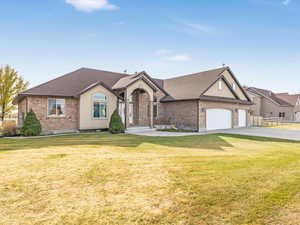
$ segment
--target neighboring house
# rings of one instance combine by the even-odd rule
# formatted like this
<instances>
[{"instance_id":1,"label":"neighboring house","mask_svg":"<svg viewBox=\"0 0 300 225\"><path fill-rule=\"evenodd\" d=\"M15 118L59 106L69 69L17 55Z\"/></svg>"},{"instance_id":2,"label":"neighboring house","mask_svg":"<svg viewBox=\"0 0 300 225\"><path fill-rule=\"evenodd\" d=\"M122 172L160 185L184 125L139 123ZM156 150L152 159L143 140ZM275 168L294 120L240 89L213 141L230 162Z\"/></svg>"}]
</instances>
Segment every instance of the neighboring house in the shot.
<instances>
[{"instance_id":1,"label":"neighboring house","mask_svg":"<svg viewBox=\"0 0 300 225\"><path fill-rule=\"evenodd\" d=\"M43 132L59 132L75 130L95 130L108 128L111 115L117 108L126 127L145 126L153 127L157 125L168 125L173 124L180 128L196 130L210 130L249 126L250 117L249 110L252 102L228 66L214 70L162 80L152 78L145 72L138 73L133 75L83 68L62 76L21 93L15 100L19 110L19 125L22 126L25 114L31 109L35 112L42 125Z\"/></svg>"},{"instance_id":2,"label":"neighboring house","mask_svg":"<svg viewBox=\"0 0 300 225\"><path fill-rule=\"evenodd\" d=\"M252 101L254 103L250 108L254 116L261 116L267 118L274 117L278 118L278 117L284 120L294 120L294 106L288 102L283 99L278 97L276 94L269 90L251 87L247 87L246 90Z\"/></svg>"},{"instance_id":3,"label":"neighboring house","mask_svg":"<svg viewBox=\"0 0 300 225\"><path fill-rule=\"evenodd\" d=\"M293 105L294 109L294 117L295 121L300 121L300 94L293 94L291 95L287 93L280 93L276 94L276 96L284 100L292 105Z\"/></svg>"}]
</instances>

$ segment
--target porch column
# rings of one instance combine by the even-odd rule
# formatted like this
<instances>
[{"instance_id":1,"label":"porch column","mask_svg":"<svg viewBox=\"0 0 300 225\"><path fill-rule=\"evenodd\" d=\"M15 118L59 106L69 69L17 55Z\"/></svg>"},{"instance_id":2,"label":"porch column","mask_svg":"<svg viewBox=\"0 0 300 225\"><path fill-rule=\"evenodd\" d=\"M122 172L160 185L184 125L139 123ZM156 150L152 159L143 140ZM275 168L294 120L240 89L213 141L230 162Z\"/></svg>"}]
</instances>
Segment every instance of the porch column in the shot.
<instances>
[{"instance_id":1,"label":"porch column","mask_svg":"<svg viewBox=\"0 0 300 225\"><path fill-rule=\"evenodd\" d=\"M150 118L150 127L153 128L154 126L153 110L154 105L153 107L153 100L150 100L149 105L150 103L150 108L149 106L150 110L150 114L149 112Z\"/></svg>"},{"instance_id":2,"label":"porch column","mask_svg":"<svg viewBox=\"0 0 300 225\"><path fill-rule=\"evenodd\" d=\"M128 103L129 99L127 95L127 90L126 90L124 95L125 99L125 128L126 130L129 126L129 101Z\"/></svg>"}]
</instances>

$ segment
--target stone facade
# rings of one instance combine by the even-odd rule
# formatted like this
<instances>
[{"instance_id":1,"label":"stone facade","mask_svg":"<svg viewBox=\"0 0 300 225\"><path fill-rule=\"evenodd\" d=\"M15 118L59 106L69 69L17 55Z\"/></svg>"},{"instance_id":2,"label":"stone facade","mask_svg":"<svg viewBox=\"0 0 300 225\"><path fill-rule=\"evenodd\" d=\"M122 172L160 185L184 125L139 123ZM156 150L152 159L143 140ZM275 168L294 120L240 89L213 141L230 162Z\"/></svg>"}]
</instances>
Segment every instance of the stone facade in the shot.
<instances>
[{"instance_id":1,"label":"stone facade","mask_svg":"<svg viewBox=\"0 0 300 225\"><path fill-rule=\"evenodd\" d=\"M160 123L163 124L172 125L176 125L176 127L183 129L188 129L197 130L198 128L198 118L197 120L198 114L198 101L194 100L195 101L186 101L166 102L161 104L160 111Z\"/></svg>"},{"instance_id":2,"label":"stone facade","mask_svg":"<svg viewBox=\"0 0 300 225\"><path fill-rule=\"evenodd\" d=\"M132 103L130 104L133 104L133 124L130 125L132 126L149 126L150 124L150 102L149 98L148 93L144 92L136 91L132 94Z\"/></svg>"},{"instance_id":3,"label":"stone facade","mask_svg":"<svg viewBox=\"0 0 300 225\"><path fill-rule=\"evenodd\" d=\"M78 99L69 98L65 98L65 108L66 112L64 117L48 117L48 97L37 97L27 97L20 102L18 106L19 108L19 117L23 115L27 112L32 109L35 113L37 117L40 121L42 126L42 132L56 131L60 131L77 130L78 128L78 113L79 115ZM21 119L19 126L23 125Z\"/></svg>"}]
</instances>

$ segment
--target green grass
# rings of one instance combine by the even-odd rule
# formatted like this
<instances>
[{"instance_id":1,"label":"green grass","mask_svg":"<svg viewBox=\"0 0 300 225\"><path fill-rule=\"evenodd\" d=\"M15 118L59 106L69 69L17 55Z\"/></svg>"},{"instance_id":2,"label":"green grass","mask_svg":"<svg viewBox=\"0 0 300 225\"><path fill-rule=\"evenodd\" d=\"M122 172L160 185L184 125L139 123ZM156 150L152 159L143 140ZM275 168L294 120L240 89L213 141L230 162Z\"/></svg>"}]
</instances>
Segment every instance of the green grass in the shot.
<instances>
[{"instance_id":1,"label":"green grass","mask_svg":"<svg viewBox=\"0 0 300 225\"><path fill-rule=\"evenodd\" d=\"M179 224L190 225L199 224L220 225L257 224L295 225L299 224L300 199L300 142L247 136L222 134L179 137L145 137L129 135L111 135L107 133L59 136L37 139L0 139L0 224L105 224Z\"/></svg>"}]
</instances>

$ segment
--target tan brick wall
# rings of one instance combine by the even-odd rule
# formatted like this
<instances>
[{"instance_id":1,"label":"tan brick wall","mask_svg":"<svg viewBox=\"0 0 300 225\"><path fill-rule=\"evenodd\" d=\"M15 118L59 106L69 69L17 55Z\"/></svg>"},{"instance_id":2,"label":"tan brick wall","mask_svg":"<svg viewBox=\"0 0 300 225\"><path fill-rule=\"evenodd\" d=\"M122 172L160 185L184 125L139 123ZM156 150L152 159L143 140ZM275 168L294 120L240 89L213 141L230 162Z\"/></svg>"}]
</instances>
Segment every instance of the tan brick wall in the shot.
<instances>
[{"instance_id":1,"label":"tan brick wall","mask_svg":"<svg viewBox=\"0 0 300 225\"><path fill-rule=\"evenodd\" d=\"M262 115L260 116L267 117L279 117L279 112L285 112L285 120L294 120L294 107L283 107L276 104L265 98L263 98L262 101L262 106L261 111L262 109Z\"/></svg>"},{"instance_id":2,"label":"tan brick wall","mask_svg":"<svg viewBox=\"0 0 300 225\"><path fill-rule=\"evenodd\" d=\"M23 114L22 113L22 112L26 113L26 107L24 106L27 98L28 104L28 112L31 108L34 111L41 123L43 132L51 131L66 130L77 130L78 128L78 101L77 99L67 98L65 99L66 107L66 116L61 118L55 118L46 116L48 115L47 110L48 98L46 97L28 97L19 103L19 115Z\"/></svg>"},{"instance_id":3,"label":"tan brick wall","mask_svg":"<svg viewBox=\"0 0 300 225\"><path fill-rule=\"evenodd\" d=\"M206 129L206 110L209 109L215 108L220 109L226 109L231 110L232 114L232 128L238 127L239 125L239 120L238 109L245 110L247 110L246 118L247 122L247 126L250 126L250 114L249 112L250 106L248 105L237 104L231 103L211 102L199 101L199 129L202 130Z\"/></svg>"},{"instance_id":4,"label":"tan brick wall","mask_svg":"<svg viewBox=\"0 0 300 225\"><path fill-rule=\"evenodd\" d=\"M170 102L162 103L160 109L160 123L163 124L173 124L180 128L191 129L198 129L198 118L197 120L198 114L198 102L196 101L177 101L175 102Z\"/></svg>"},{"instance_id":5,"label":"tan brick wall","mask_svg":"<svg viewBox=\"0 0 300 225\"><path fill-rule=\"evenodd\" d=\"M160 90L156 92L155 95L155 99L157 100L157 104L158 110L157 109L158 114L156 118L154 118L154 125L158 125L161 124L161 120L163 117L163 103L160 103L160 101L164 96L165 98L165 94L161 91Z\"/></svg>"}]
</instances>

